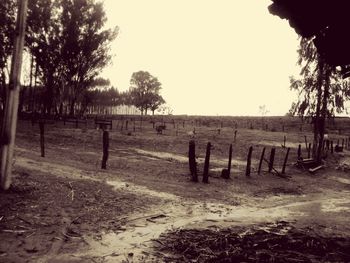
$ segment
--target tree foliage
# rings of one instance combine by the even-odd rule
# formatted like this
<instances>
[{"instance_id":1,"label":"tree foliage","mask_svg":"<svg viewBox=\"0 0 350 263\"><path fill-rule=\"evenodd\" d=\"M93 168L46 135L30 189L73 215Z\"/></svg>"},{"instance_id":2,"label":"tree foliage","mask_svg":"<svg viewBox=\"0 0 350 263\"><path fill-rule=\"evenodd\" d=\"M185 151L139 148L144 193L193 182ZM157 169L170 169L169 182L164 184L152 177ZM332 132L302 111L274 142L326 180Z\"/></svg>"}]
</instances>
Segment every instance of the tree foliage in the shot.
<instances>
[{"instance_id":1,"label":"tree foliage","mask_svg":"<svg viewBox=\"0 0 350 263\"><path fill-rule=\"evenodd\" d=\"M102 3L91 0L31 0L29 7L28 18L27 43L28 49L34 58L36 70L35 74L39 79L45 91L42 95L42 108L38 110L50 113L54 109L62 108L63 104L68 107L70 114L74 114L76 104L86 101L85 93L88 89L96 80L100 71L111 61L110 48L110 43L116 38L118 29L104 29L106 18Z\"/></svg>"},{"instance_id":2,"label":"tree foliage","mask_svg":"<svg viewBox=\"0 0 350 263\"><path fill-rule=\"evenodd\" d=\"M109 53L109 45L115 38L117 34L117 29L111 30L112 29L104 30L103 27L106 21L106 18L102 3L96 3L92 0L61 0L62 8L61 23L63 27L62 33L63 37L62 52L61 51L64 67L63 76L66 83L72 90L72 97L70 113L74 115L74 105L80 94L82 94L98 75L101 70L110 62L111 56Z\"/></svg>"},{"instance_id":3,"label":"tree foliage","mask_svg":"<svg viewBox=\"0 0 350 263\"><path fill-rule=\"evenodd\" d=\"M340 72L336 67L327 64L319 55L311 39L301 38L299 51L298 49L299 57L298 64L302 67L300 75L301 75L301 79L290 78L291 89L298 91L298 101L292 104L291 113L295 115L296 114L302 117L311 117L314 125L314 144L313 153L315 158L319 161L321 160L321 153L323 141L323 137L325 132L325 118L334 116L336 112L339 113L344 110L344 102L350 98L350 92L348 83L341 79Z\"/></svg>"},{"instance_id":4,"label":"tree foliage","mask_svg":"<svg viewBox=\"0 0 350 263\"><path fill-rule=\"evenodd\" d=\"M150 110L154 113L165 101L159 92L161 88L161 83L147 72L142 71L134 73L132 77L130 91L120 92L111 86L110 80L99 77L101 70L111 62L110 44L116 37L118 33L118 28L109 29L105 28L106 17L102 3L95 0L29 0L28 5L28 10L25 47L27 57L29 57L29 85L21 87L19 109L49 114L83 114L86 110L97 109L97 112L111 112L111 107L122 105L135 106L145 113ZM5 91L9 68L8 62L12 51L12 35L14 34L16 3L12 0L1 0L0 5L0 85L1 91ZM1 98L5 98L5 94L1 94Z\"/></svg>"},{"instance_id":5,"label":"tree foliage","mask_svg":"<svg viewBox=\"0 0 350 263\"><path fill-rule=\"evenodd\" d=\"M156 77L152 76L149 72L145 71L139 71L134 73L133 72L130 82L131 83L130 92L133 105L140 109L141 113L147 114L147 110L149 109L153 112L158 109L161 105L166 102L160 94L161 84Z\"/></svg>"},{"instance_id":6,"label":"tree foliage","mask_svg":"<svg viewBox=\"0 0 350 263\"><path fill-rule=\"evenodd\" d=\"M328 95L325 101L326 117L332 117L337 113L342 113L345 109L345 103L350 97L349 81L341 79L340 71L335 67L324 64L323 69L320 71L319 64L319 57L316 49L311 39L301 38L300 45L298 51L299 56L298 63L301 67L300 78L290 77L290 89L298 91L298 101L293 103L290 111L293 115L297 115L301 117L314 117L317 110L317 98L320 91L319 88L319 81L323 92L327 88L329 95ZM326 81L329 82L329 86L325 88Z\"/></svg>"},{"instance_id":7,"label":"tree foliage","mask_svg":"<svg viewBox=\"0 0 350 263\"><path fill-rule=\"evenodd\" d=\"M6 83L8 79L9 75L9 57L11 56L13 48L13 40L15 24L15 1L9 0L1 0L0 3L0 109L3 109L6 87Z\"/></svg>"}]
</instances>

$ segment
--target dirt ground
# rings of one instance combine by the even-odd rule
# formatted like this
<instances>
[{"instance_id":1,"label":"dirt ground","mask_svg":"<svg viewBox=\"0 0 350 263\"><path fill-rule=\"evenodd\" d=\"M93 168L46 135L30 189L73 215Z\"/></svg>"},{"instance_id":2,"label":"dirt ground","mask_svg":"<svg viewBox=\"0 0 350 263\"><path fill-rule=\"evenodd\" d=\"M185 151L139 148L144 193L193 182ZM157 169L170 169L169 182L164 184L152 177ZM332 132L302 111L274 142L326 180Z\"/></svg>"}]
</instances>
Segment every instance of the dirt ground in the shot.
<instances>
[{"instance_id":1,"label":"dirt ground","mask_svg":"<svg viewBox=\"0 0 350 263\"><path fill-rule=\"evenodd\" d=\"M211 127L196 127L195 137L189 133L193 128L166 129L163 135L157 135L150 123L145 123L142 130L121 131L114 128L110 133L110 146L107 170L100 170L102 151L102 131L95 129L76 128L72 125L55 124L45 126L45 157L40 157L39 128L26 121L20 121L16 141L13 182L10 190L0 192L0 262L241 262L279 262L278 258L288 258L287 262L350 262L349 245L350 228L348 221L350 210L349 194L350 190L350 153L346 150L341 153L327 154L325 168L312 174L295 166L298 144L304 145L304 135L311 142L311 134L272 132L250 129L239 129L235 141L233 128L223 128L219 131ZM209 184L196 183L190 181L187 157L189 139L195 139L199 175L202 174L206 144L209 140L213 144L210 166ZM271 147L276 147L275 169L281 171L287 148L291 148L285 178L267 172L267 164L263 163L263 174L257 175L257 169L260 156L263 146L268 156ZM232 177L227 180L220 177L221 170L227 166L228 148L233 143ZM270 225L281 226L279 222L283 222L279 235L294 237L276 251L274 242L281 243L275 236L277 230ZM297 257L294 253L305 254L304 246L309 247L310 233L306 229L311 229L317 243L307 257ZM239 251L252 251L250 242L272 240L271 246L245 254ZM253 146L252 175L245 177L246 158L249 146ZM269 236L261 236L259 230L268 227ZM335 141L345 137L330 134ZM287 139L286 147L282 147L284 135ZM221 243L229 237L230 242ZM301 246L290 246L296 242ZM303 149L303 157L308 153Z\"/></svg>"}]
</instances>

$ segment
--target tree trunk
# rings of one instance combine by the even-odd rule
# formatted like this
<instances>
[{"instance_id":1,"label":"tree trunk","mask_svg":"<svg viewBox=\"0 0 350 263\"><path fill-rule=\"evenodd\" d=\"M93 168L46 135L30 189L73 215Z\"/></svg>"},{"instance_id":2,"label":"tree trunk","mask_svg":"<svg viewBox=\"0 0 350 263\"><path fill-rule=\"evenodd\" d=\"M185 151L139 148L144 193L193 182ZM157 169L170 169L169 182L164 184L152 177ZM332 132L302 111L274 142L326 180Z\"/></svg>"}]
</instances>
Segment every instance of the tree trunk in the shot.
<instances>
[{"instance_id":1,"label":"tree trunk","mask_svg":"<svg viewBox=\"0 0 350 263\"><path fill-rule=\"evenodd\" d=\"M322 106L320 114L319 127L319 140L317 150L317 160L316 158L317 163L320 163L322 159L323 142L324 138L326 120L327 114L327 110L329 95L330 75L330 71L329 67L325 66L327 67L324 71L324 88L322 100Z\"/></svg>"},{"instance_id":2,"label":"tree trunk","mask_svg":"<svg viewBox=\"0 0 350 263\"><path fill-rule=\"evenodd\" d=\"M74 116L75 110L76 98L73 98L70 105L69 115L72 116Z\"/></svg>"},{"instance_id":3,"label":"tree trunk","mask_svg":"<svg viewBox=\"0 0 350 263\"><path fill-rule=\"evenodd\" d=\"M324 68L324 64L322 60L320 58L318 65L319 69L317 85L317 98L316 111L314 119L314 132L313 149L312 154L313 152L313 157L318 163L320 160L321 156L318 155L318 144L320 140L319 135L321 123L321 115L320 117L322 98L323 93L322 91L323 81L324 75L323 77Z\"/></svg>"}]
</instances>

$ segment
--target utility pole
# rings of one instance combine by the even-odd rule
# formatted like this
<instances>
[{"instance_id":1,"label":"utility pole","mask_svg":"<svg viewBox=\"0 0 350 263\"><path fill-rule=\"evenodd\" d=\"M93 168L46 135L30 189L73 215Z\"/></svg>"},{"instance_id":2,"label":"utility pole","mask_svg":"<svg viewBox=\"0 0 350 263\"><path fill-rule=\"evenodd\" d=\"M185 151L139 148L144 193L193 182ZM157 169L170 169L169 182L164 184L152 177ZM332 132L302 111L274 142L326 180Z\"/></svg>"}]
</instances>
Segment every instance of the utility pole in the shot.
<instances>
[{"instance_id":1,"label":"utility pole","mask_svg":"<svg viewBox=\"0 0 350 263\"><path fill-rule=\"evenodd\" d=\"M21 73L23 51L27 11L27 0L18 0L18 6L14 45L12 58L9 84L6 95L6 100L3 121L1 129L0 146L0 151L1 155L0 164L1 188L6 190L10 187L11 183L12 164L17 122L18 105Z\"/></svg>"}]
</instances>

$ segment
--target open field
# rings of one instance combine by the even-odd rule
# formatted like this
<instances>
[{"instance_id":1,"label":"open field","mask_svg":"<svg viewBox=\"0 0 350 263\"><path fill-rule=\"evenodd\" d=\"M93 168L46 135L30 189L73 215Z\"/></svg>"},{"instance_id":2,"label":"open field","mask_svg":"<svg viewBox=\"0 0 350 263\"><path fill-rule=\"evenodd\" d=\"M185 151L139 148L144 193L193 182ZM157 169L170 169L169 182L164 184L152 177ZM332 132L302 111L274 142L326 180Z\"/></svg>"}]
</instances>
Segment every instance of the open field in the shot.
<instances>
[{"instance_id":1,"label":"open field","mask_svg":"<svg viewBox=\"0 0 350 263\"><path fill-rule=\"evenodd\" d=\"M350 262L349 242L350 188L350 154L347 149L340 153L327 153L325 168L312 174L295 166L298 146L302 145L302 156L307 157L305 138L312 143L311 124L302 124L298 118L266 117L216 117L158 116L152 118L156 125L165 122L167 127L162 134L156 134L150 115L140 121L140 117L125 117L113 120L113 127L109 134L109 156L106 170L100 169L102 153L102 130L96 129L92 119L76 128L74 123L57 122L45 125L45 157L40 157L39 125L23 120L19 122L16 144L13 185L9 191L0 193L0 262L228 262L237 256L237 261L256 262L278 262L278 258L291 259L284 262L312 262L322 261L322 254L327 261ZM281 171L287 149L290 149L285 178L267 172L268 164L263 162L263 172L258 176L257 171L261 152L265 146L267 159L272 147L276 147L275 170ZM349 142L350 124L349 119L338 119L328 127L329 137L335 143ZM200 183L191 182L188 165L188 145L192 138L196 143L196 151ZM276 251L272 241L271 246L252 250L249 242L265 240L276 240L275 234L293 237ZM207 141L212 144L208 185L201 182ZM229 144L233 144L232 177L227 180L220 177L221 170L227 167ZM248 149L252 145L252 172L250 177L245 176ZM299 243L291 253L291 243ZM258 230L265 229L264 235Z\"/></svg>"}]
</instances>

